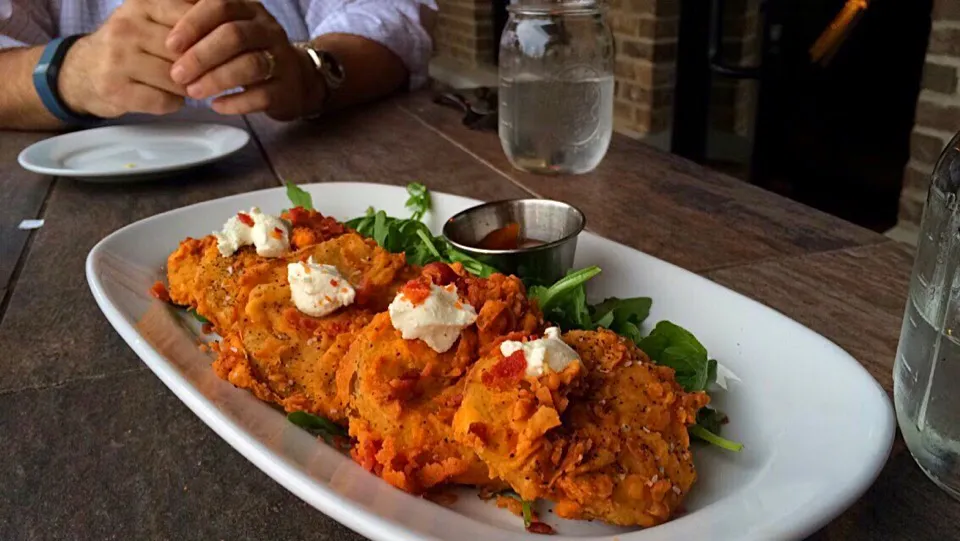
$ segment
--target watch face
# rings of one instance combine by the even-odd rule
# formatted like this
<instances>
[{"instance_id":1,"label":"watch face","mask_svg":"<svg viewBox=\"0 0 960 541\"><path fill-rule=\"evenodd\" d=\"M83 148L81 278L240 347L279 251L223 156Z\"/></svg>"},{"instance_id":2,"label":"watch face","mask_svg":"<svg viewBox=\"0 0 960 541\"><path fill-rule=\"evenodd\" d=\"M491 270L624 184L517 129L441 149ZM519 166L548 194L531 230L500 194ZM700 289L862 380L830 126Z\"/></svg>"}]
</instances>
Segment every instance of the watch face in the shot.
<instances>
[{"instance_id":1,"label":"watch face","mask_svg":"<svg viewBox=\"0 0 960 541\"><path fill-rule=\"evenodd\" d=\"M341 64L333 55L326 51L318 51L322 61L324 71L332 82L338 85L343 82L345 75L344 70Z\"/></svg>"}]
</instances>

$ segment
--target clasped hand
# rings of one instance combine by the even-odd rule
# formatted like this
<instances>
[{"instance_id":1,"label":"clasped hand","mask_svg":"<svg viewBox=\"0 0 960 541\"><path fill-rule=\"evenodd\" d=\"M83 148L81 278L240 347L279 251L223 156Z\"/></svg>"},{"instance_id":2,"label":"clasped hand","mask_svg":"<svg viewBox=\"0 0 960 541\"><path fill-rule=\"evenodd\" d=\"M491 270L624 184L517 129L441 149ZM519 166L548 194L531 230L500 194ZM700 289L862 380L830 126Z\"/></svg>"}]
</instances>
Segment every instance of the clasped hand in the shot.
<instances>
[{"instance_id":1,"label":"clasped hand","mask_svg":"<svg viewBox=\"0 0 960 541\"><path fill-rule=\"evenodd\" d=\"M316 85L309 85L310 61L290 43L284 29L259 2L239 0L126 0L97 31L77 41L65 58L59 84L60 92L68 106L78 113L110 118L133 112L167 114L182 108L186 97L203 100L239 87L238 91L213 99L212 108L220 114L240 114L263 112L283 121L310 113L308 103L316 103Z\"/></svg>"}]
</instances>

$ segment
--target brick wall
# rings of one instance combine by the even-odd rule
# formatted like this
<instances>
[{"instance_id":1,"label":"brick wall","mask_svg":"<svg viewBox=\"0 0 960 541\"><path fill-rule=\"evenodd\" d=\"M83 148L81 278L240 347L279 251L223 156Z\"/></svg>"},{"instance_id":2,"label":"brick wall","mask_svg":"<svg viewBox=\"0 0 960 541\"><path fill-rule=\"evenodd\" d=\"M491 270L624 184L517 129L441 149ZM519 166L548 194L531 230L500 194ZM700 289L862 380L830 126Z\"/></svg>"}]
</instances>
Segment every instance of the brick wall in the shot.
<instances>
[{"instance_id":1,"label":"brick wall","mask_svg":"<svg viewBox=\"0 0 960 541\"><path fill-rule=\"evenodd\" d=\"M615 63L616 87L616 97L614 107L614 124L617 129L628 133L647 134L662 132L668 128L672 115L674 79L677 46L679 0L609 0L608 20L613 30L617 51Z\"/></svg>"},{"instance_id":2,"label":"brick wall","mask_svg":"<svg viewBox=\"0 0 960 541\"><path fill-rule=\"evenodd\" d=\"M960 3L956 0L935 0L931 33L922 80L922 88L917 105L915 123L911 136L911 155L904 174L903 188L901 193L899 217L902 222L919 224L931 172L936 160L944 146L955 133L960 130L960 94L958 90L958 72L960 68Z\"/></svg>"},{"instance_id":3,"label":"brick wall","mask_svg":"<svg viewBox=\"0 0 960 541\"><path fill-rule=\"evenodd\" d=\"M493 35L493 13L491 0L438 0L438 15L434 35L435 53L458 61L470 66L489 64L494 63L496 42Z\"/></svg>"}]
</instances>

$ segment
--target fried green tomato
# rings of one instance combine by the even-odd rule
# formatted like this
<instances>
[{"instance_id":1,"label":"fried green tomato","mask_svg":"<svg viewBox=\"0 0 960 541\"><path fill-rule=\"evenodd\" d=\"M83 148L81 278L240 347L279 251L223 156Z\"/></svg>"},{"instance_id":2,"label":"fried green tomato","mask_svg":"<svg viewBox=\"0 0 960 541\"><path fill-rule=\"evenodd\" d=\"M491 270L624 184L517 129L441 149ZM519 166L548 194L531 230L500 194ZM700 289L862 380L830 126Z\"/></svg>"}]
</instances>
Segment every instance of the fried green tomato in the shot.
<instances>
[{"instance_id":1,"label":"fried green tomato","mask_svg":"<svg viewBox=\"0 0 960 541\"><path fill-rule=\"evenodd\" d=\"M607 330L567 332L563 340L578 352L587 372L582 394L571 398L571 403L564 417L564 426L568 433L565 454L552 488L555 511L561 518L599 520L616 525L650 527L667 521L680 505L697 479L686 428L695 422L696 412L710 401L704 392L687 393L676 383L673 369L655 364L631 342Z\"/></svg>"},{"instance_id":2,"label":"fried green tomato","mask_svg":"<svg viewBox=\"0 0 960 541\"><path fill-rule=\"evenodd\" d=\"M454 418L454 433L457 440L475 451L488 467L491 477L502 479L524 500L534 500L548 495L550 483L557 472L556 468L563 455L563 440L549 437L553 430L561 426L561 416L569 402L567 395L580 381L583 370L580 361L573 361L558 372L550 370L538 376L526 374L527 362L521 350L505 357L498 348L494 348L472 367L467 377L461 405ZM517 334L505 338L525 342L537 337Z\"/></svg>"},{"instance_id":3,"label":"fried green tomato","mask_svg":"<svg viewBox=\"0 0 960 541\"><path fill-rule=\"evenodd\" d=\"M240 288L249 291L244 309L216 349L219 356L212 366L218 375L236 386L250 391L262 400L280 405L287 411L306 411L342 423L346 421L346 406L337 396L336 373L355 335L373 320L375 314L385 309L398 290L417 270L406 265L403 254L392 254L382 249L372 240L350 233L307 247L287 257L264 261L246 271L240 282ZM334 267L357 289L354 303L322 317L313 317L299 311L292 300L287 275L287 263L308 259Z\"/></svg>"},{"instance_id":4,"label":"fried green tomato","mask_svg":"<svg viewBox=\"0 0 960 541\"><path fill-rule=\"evenodd\" d=\"M440 354L419 339L407 340L394 328L389 313L378 314L352 343L337 378L338 391L349 406L350 435L357 441L351 455L356 461L394 486L411 493L421 493L441 484L502 485L490 478L486 466L471 449L459 443L453 436L452 421L463 398L464 379L471 366L502 336L515 331L530 333L542 326L542 318L536 307L528 302L523 285L517 278L500 275L478 278L468 275L460 265L433 264L426 266L421 277L403 286L419 290L425 283L443 286L456 283L459 302L468 303L477 311L477 322L464 328L452 348Z\"/></svg>"}]
</instances>

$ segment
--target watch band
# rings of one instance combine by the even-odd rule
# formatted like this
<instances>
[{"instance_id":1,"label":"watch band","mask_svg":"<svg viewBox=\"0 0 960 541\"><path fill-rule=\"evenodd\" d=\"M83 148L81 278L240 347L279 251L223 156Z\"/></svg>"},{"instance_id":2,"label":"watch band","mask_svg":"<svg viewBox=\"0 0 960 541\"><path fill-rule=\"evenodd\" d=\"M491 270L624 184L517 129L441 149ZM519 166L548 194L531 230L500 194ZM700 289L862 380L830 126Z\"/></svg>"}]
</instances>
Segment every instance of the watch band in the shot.
<instances>
[{"instance_id":1,"label":"watch band","mask_svg":"<svg viewBox=\"0 0 960 541\"><path fill-rule=\"evenodd\" d=\"M294 44L298 48L304 51L309 59L315 70L321 77L326 91L321 106L321 110L325 109L332 97L334 91L341 87L345 78L345 74L342 64L329 52L317 49L309 42L299 42ZM314 115L308 118L312 118L318 115Z\"/></svg>"},{"instance_id":2,"label":"watch band","mask_svg":"<svg viewBox=\"0 0 960 541\"><path fill-rule=\"evenodd\" d=\"M103 119L92 115L79 115L71 111L65 103L59 93L58 82L62 63L69 49L82 35L74 35L55 39L44 48L40 59L33 72L33 80L34 86L45 108L54 116L66 124L85 126L99 124Z\"/></svg>"}]
</instances>

